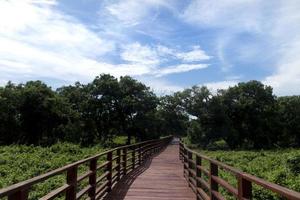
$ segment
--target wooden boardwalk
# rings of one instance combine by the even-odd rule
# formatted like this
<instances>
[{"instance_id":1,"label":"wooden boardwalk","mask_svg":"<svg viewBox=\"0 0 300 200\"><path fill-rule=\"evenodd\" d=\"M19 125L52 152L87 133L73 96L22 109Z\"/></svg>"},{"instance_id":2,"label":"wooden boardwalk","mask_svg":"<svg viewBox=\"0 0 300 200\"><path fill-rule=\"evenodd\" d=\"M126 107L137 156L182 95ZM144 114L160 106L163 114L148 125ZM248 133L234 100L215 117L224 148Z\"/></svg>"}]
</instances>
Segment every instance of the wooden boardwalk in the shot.
<instances>
[{"instance_id":1,"label":"wooden boardwalk","mask_svg":"<svg viewBox=\"0 0 300 200\"><path fill-rule=\"evenodd\" d=\"M139 167L121 179L105 199L106 200L159 200L195 200L196 198L195 194L192 192L183 176L183 166L178 157L179 153L179 148L177 144L173 144L175 145L170 145L160 153L147 161L145 164Z\"/></svg>"},{"instance_id":2,"label":"wooden boardwalk","mask_svg":"<svg viewBox=\"0 0 300 200\"><path fill-rule=\"evenodd\" d=\"M195 200L197 195L198 199L227 199L223 196L224 192L219 189L221 187L237 199L241 200L253 198L253 185L257 185L286 199L293 200L300 200L300 193L240 171L221 162L200 154L190 149L177 139L170 136L159 139L118 147L78 161L64 166L33 178L15 184L5 188L0 189L0 199L19 200L29 200L29 191L32 191L33 186L54 176L61 175L66 177L66 183L44 195L39 199L49 200L61 196L68 200L80 199L85 196L89 196L89 199L122 200ZM235 177L237 184L233 186L217 174L219 169L223 170ZM78 174L77 169L81 166L85 166L89 165L89 170L84 173ZM77 188L84 179L88 179L87 185L82 188ZM202 159L209 163L209 167L202 165ZM100 169L102 173L98 177L97 174ZM126 174L119 180L120 174ZM173 139L173 144L168 145L172 139ZM181 159L183 163L179 160L179 154ZM127 174L127 170L132 170ZM208 177L209 182L204 177ZM184 179L184 173L187 179Z\"/></svg>"}]
</instances>

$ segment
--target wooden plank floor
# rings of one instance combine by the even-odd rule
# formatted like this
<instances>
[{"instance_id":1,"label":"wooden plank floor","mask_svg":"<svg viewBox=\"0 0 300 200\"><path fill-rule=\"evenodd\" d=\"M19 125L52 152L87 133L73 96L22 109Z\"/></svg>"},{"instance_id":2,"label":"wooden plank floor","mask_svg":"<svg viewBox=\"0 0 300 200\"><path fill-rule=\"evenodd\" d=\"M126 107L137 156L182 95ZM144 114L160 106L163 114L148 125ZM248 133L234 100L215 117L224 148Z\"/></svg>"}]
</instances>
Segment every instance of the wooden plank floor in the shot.
<instances>
[{"instance_id":1,"label":"wooden plank floor","mask_svg":"<svg viewBox=\"0 0 300 200\"><path fill-rule=\"evenodd\" d=\"M104 199L109 200L159 200L157 199L166 200L195 200L196 198L194 194L188 185L183 176L183 167L178 157L179 153L178 154L179 149L178 145L174 144L169 146L159 154L153 157L153 159L148 161L144 164L121 179L121 181L114 187L112 192Z\"/></svg>"}]
</instances>

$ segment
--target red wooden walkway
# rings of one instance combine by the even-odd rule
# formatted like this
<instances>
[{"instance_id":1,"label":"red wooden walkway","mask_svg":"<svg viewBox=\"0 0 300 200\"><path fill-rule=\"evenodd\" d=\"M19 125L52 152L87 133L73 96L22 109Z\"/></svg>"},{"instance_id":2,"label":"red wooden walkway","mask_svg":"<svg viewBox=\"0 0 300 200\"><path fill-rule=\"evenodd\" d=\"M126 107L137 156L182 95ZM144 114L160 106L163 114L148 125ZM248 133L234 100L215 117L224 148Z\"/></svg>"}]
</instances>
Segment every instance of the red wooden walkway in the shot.
<instances>
[{"instance_id":1,"label":"red wooden walkway","mask_svg":"<svg viewBox=\"0 0 300 200\"><path fill-rule=\"evenodd\" d=\"M291 200L300 200L300 193L264 180L236 169L221 162L200 154L190 149L180 142L180 148L177 143L168 145L172 138L171 136L156 140L151 140L131 145L119 147L70 164L5 188L0 189L0 199L5 198L9 200L28 200L29 194L33 188L33 186L54 176L65 174L66 183L41 197L44 200L51 200L57 197L64 195L67 200L78 200L87 196L91 199L120 200L195 200L197 195L198 199L210 200L213 199L226 199L222 194L221 187L233 196L240 200L253 199L253 185L257 185L276 194L280 197ZM218 175L219 169L231 174L236 178L237 185L232 185ZM89 165L89 171L82 174L77 173L79 167L84 165ZM85 179L88 179L88 184L82 189L77 186ZM202 160L208 162L209 167L202 165ZM97 172L101 170L101 174L97 177ZM179 142L174 138L173 143ZM179 159L180 154L181 162Z\"/></svg>"},{"instance_id":2,"label":"red wooden walkway","mask_svg":"<svg viewBox=\"0 0 300 200\"><path fill-rule=\"evenodd\" d=\"M111 193L104 199L109 200L158 200L156 199L165 200L195 200L196 198L195 194L192 192L183 176L183 166L178 157L179 151L178 145L169 145L164 151L159 154L155 156L150 160L146 161L146 163L122 178L113 189Z\"/></svg>"}]
</instances>

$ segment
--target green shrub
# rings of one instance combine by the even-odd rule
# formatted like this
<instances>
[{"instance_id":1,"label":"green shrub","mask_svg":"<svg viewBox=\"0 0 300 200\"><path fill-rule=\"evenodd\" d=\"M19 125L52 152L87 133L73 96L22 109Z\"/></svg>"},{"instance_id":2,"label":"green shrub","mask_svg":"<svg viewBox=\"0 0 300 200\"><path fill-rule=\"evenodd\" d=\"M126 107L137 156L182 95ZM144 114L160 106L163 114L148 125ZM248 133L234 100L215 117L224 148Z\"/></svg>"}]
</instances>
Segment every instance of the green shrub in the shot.
<instances>
[{"instance_id":1,"label":"green shrub","mask_svg":"<svg viewBox=\"0 0 300 200\"><path fill-rule=\"evenodd\" d=\"M18 145L0 146L0 188L2 188L28 179L37 176L65 165L96 154L105 150L100 146L95 146L87 148L84 148L78 145L67 143L58 143L49 147L47 147ZM45 181L35 185L31 190L29 198L32 199L38 199L52 190L62 185L66 180L65 174L55 176ZM79 168L79 174L86 170L86 166Z\"/></svg>"},{"instance_id":2,"label":"green shrub","mask_svg":"<svg viewBox=\"0 0 300 200\"><path fill-rule=\"evenodd\" d=\"M300 165L300 149L283 149L279 150L251 151L219 151L197 150L201 153L239 169L243 171L256 176L290 189L300 192L300 173L299 169ZM253 199L262 199L275 200L282 199L275 194L254 184L253 191ZM230 176L222 170L220 172L220 176L225 179L235 187L236 179L234 176ZM229 197L225 192L221 190L222 193L225 197Z\"/></svg>"},{"instance_id":3,"label":"green shrub","mask_svg":"<svg viewBox=\"0 0 300 200\"><path fill-rule=\"evenodd\" d=\"M216 141L212 143L208 144L206 148L209 150L213 150L211 151L218 150L228 150L229 148L227 143L225 142L227 141L221 140L217 141Z\"/></svg>"},{"instance_id":4,"label":"green shrub","mask_svg":"<svg viewBox=\"0 0 300 200\"><path fill-rule=\"evenodd\" d=\"M295 174L295 175L300 173L300 155L295 155L297 156L292 156L288 158L286 162L287 164L288 169L293 173Z\"/></svg>"}]
</instances>

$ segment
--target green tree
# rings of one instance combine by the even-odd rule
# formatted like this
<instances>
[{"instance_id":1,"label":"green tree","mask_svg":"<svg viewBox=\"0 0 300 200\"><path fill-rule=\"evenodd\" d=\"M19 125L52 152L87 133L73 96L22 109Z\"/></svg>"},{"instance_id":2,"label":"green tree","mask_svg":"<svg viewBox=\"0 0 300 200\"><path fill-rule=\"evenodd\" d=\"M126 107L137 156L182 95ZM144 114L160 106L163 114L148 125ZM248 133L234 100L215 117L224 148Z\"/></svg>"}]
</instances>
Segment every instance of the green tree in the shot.
<instances>
[{"instance_id":1,"label":"green tree","mask_svg":"<svg viewBox=\"0 0 300 200\"><path fill-rule=\"evenodd\" d=\"M119 127L118 118L118 111L120 95L120 90L118 80L114 77L108 74L102 74L96 77L93 82L87 85L88 92L90 96L89 96L87 109L89 114L90 114L89 119L94 120L97 130L97 135L99 139L103 141L106 140L111 139L114 135L118 134Z\"/></svg>"},{"instance_id":2,"label":"green tree","mask_svg":"<svg viewBox=\"0 0 300 200\"><path fill-rule=\"evenodd\" d=\"M89 99L91 96L88 90L86 85L76 82L74 86L70 85L71 86L65 86L57 89L58 94L70 105L69 116L69 120L67 124L63 126L64 137L66 141L72 142L79 143L85 146L88 145L93 144L95 139L97 135L96 123L95 123L92 115L90 110Z\"/></svg>"},{"instance_id":3,"label":"green tree","mask_svg":"<svg viewBox=\"0 0 300 200\"><path fill-rule=\"evenodd\" d=\"M273 129L272 125L273 125L276 113L274 112L276 104L275 103L275 97L272 92L272 87L264 85L258 81L251 81L244 83L240 83L236 86L230 88L221 92L226 113L230 121L230 128L225 138L228 144L232 148L242 147L257 148L272 147L276 141L277 136Z\"/></svg>"},{"instance_id":4,"label":"green tree","mask_svg":"<svg viewBox=\"0 0 300 200\"><path fill-rule=\"evenodd\" d=\"M161 121L161 132L165 135L170 135L185 136L187 133L187 129L189 120L189 116L184 107L182 104L182 93L178 92L172 95L167 95L160 98L160 102L158 112L159 117Z\"/></svg>"},{"instance_id":5,"label":"green tree","mask_svg":"<svg viewBox=\"0 0 300 200\"><path fill-rule=\"evenodd\" d=\"M279 142L278 140L279 145L286 147L289 146L295 147L299 147L300 145L300 96L286 96L284 97L279 97L278 100L278 105L279 107L278 112L279 116L279 120L281 127L281 132Z\"/></svg>"},{"instance_id":6,"label":"green tree","mask_svg":"<svg viewBox=\"0 0 300 200\"><path fill-rule=\"evenodd\" d=\"M19 111L20 103L20 93L19 88L10 82L8 82L5 87L0 87L0 141L0 145L3 144L7 144L18 143L20 142L21 132L20 115Z\"/></svg>"},{"instance_id":7,"label":"green tree","mask_svg":"<svg viewBox=\"0 0 300 200\"><path fill-rule=\"evenodd\" d=\"M204 147L209 144L210 138L211 127L209 123L212 122L208 120L209 116L208 110L209 108L209 102L212 96L209 90L205 87L194 86L190 89L186 89L179 93L180 101L179 101L183 107L184 110L188 115L190 119L190 123L188 123L188 127L187 134L188 132L188 137L192 143L197 144Z\"/></svg>"},{"instance_id":8,"label":"green tree","mask_svg":"<svg viewBox=\"0 0 300 200\"><path fill-rule=\"evenodd\" d=\"M60 98L48 86L40 81L29 81L24 85L20 85L21 94L20 95L21 102L20 103L20 122L22 127L23 135L22 139L22 143L33 144L47 144L52 143L56 141L61 137L58 130L61 124L67 123L68 117L68 113L64 113L65 106L63 99Z\"/></svg>"},{"instance_id":9,"label":"green tree","mask_svg":"<svg viewBox=\"0 0 300 200\"><path fill-rule=\"evenodd\" d=\"M132 136L136 136L140 140L145 138L144 136L148 133L149 125L147 130L147 123L151 124L151 120L148 116L153 116L153 112L155 111L157 106L158 100L156 96L150 89L150 88L128 76L120 77L119 85L121 93L119 112L120 121L122 129L127 135L128 138L126 143L130 144Z\"/></svg>"},{"instance_id":10,"label":"green tree","mask_svg":"<svg viewBox=\"0 0 300 200\"><path fill-rule=\"evenodd\" d=\"M194 86L190 89L186 89L178 94L182 100L181 103L184 107L185 111L191 115L196 117L199 118L204 117L202 116L207 115L208 103L212 97L212 95L208 88L204 86L200 87L198 86Z\"/></svg>"}]
</instances>

